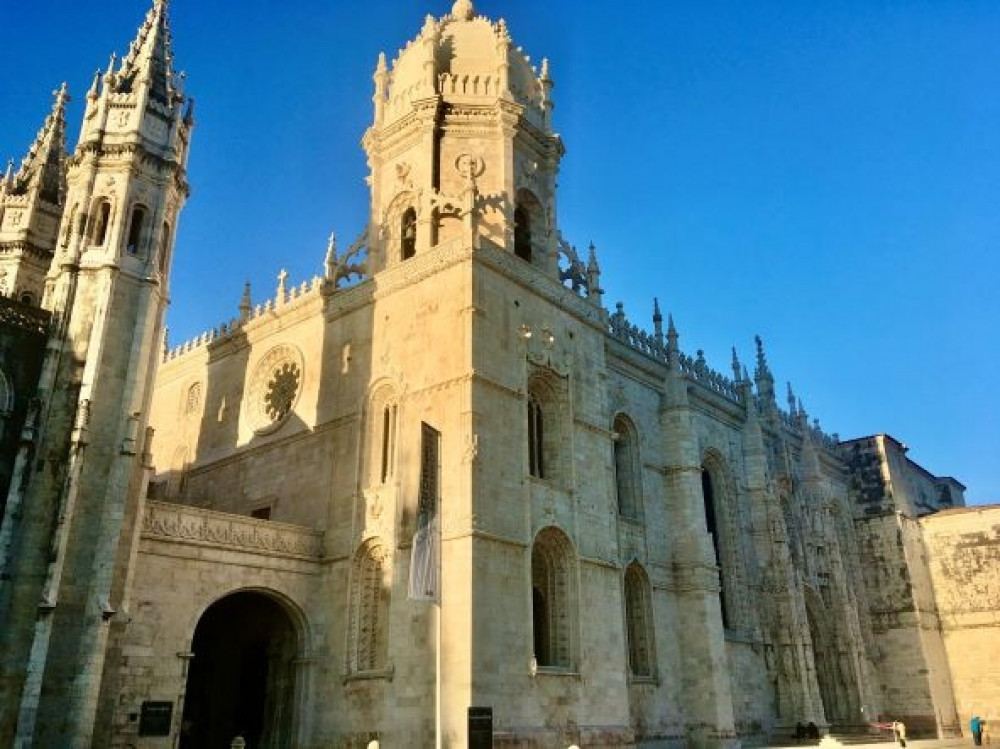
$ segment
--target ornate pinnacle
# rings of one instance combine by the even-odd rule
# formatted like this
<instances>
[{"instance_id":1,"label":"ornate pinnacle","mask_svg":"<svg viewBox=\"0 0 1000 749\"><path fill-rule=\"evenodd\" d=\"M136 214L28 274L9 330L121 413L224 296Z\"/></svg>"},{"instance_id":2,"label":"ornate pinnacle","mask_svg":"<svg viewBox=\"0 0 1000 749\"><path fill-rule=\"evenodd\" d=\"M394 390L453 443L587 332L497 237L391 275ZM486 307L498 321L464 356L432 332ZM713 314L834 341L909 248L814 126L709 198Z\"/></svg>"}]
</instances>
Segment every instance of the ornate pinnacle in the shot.
<instances>
[{"instance_id":1,"label":"ornate pinnacle","mask_svg":"<svg viewBox=\"0 0 1000 749\"><path fill-rule=\"evenodd\" d=\"M91 86L87 93L88 100L94 100L98 97L100 89L101 71L97 70L95 73L93 81Z\"/></svg>"},{"instance_id":2,"label":"ornate pinnacle","mask_svg":"<svg viewBox=\"0 0 1000 749\"><path fill-rule=\"evenodd\" d=\"M540 74L539 79L544 83L551 83L550 70L550 66L548 58L543 58L541 63Z\"/></svg>"},{"instance_id":3,"label":"ornate pinnacle","mask_svg":"<svg viewBox=\"0 0 1000 749\"><path fill-rule=\"evenodd\" d=\"M755 338L757 357L757 368L755 374L756 377L771 376L767 362L761 337L758 334Z\"/></svg>"},{"instance_id":4,"label":"ornate pinnacle","mask_svg":"<svg viewBox=\"0 0 1000 749\"><path fill-rule=\"evenodd\" d=\"M250 281L248 279L245 283L243 292L239 306L240 318L241 321L245 321L249 319L252 310L251 287Z\"/></svg>"},{"instance_id":5,"label":"ornate pinnacle","mask_svg":"<svg viewBox=\"0 0 1000 749\"><path fill-rule=\"evenodd\" d=\"M732 369L734 376L734 381L738 383L741 379L741 363L734 345L732 348Z\"/></svg>"},{"instance_id":6,"label":"ornate pinnacle","mask_svg":"<svg viewBox=\"0 0 1000 749\"><path fill-rule=\"evenodd\" d=\"M796 412L796 399L793 390L792 385L789 381L787 384L787 400L789 407L789 411L793 416Z\"/></svg>"},{"instance_id":7,"label":"ornate pinnacle","mask_svg":"<svg viewBox=\"0 0 1000 749\"><path fill-rule=\"evenodd\" d=\"M327 252L325 258L325 269L326 279L334 282L335 278L337 259L337 249L335 232L331 232L328 241Z\"/></svg>"},{"instance_id":8,"label":"ornate pinnacle","mask_svg":"<svg viewBox=\"0 0 1000 749\"><path fill-rule=\"evenodd\" d=\"M668 351L674 354L679 353L679 348L678 341L679 337L672 314L668 314L668 331L667 335L668 345Z\"/></svg>"},{"instance_id":9,"label":"ornate pinnacle","mask_svg":"<svg viewBox=\"0 0 1000 749\"><path fill-rule=\"evenodd\" d=\"M655 337L658 343L662 345L663 341L662 316L658 301L658 299L654 297L653 314L653 320Z\"/></svg>"}]
</instances>

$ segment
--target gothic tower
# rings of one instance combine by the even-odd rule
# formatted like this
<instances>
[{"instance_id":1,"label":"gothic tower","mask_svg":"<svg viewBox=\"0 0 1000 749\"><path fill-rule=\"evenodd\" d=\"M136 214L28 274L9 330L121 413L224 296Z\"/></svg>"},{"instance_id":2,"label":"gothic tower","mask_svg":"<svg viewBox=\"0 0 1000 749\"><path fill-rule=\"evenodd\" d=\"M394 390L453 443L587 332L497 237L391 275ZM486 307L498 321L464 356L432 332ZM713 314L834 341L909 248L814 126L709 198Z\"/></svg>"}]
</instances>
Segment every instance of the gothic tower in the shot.
<instances>
[{"instance_id":1,"label":"gothic tower","mask_svg":"<svg viewBox=\"0 0 1000 749\"><path fill-rule=\"evenodd\" d=\"M0 743L21 746L89 746L95 733L109 630L128 621L128 581L147 476L147 413L155 367L161 352L169 272L178 215L188 195L185 168L193 120L173 70L166 0L156 0L120 64L113 55L106 72L97 75L87 96L81 136L66 173L65 204L54 257L45 279L43 306L51 311L53 322L37 394L37 428L33 435L33 464L23 485L12 487L0 540L0 564L4 586L0 603L3 660L0 664Z\"/></svg>"},{"instance_id":2,"label":"gothic tower","mask_svg":"<svg viewBox=\"0 0 1000 749\"><path fill-rule=\"evenodd\" d=\"M401 50L390 70L381 54L375 71L374 122L363 140L371 171L370 271L374 272L456 239L478 246L482 240L507 250L554 275L556 270L555 178L564 148L551 126L552 84L546 59L537 71L520 48L514 48L504 20L494 22L476 15L470 0L457 0L450 14L438 19L428 15L418 37Z\"/></svg>"},{"instance_id":3,"label":"gothic tower","mask_svg":"<svg viewBox=\"0 0 1000 749\"><path fill-rule=\"evenodd\" d=\"M68 98L65 83L57 92L53 112L48 116L16 173L8 166L6 175L0 179L0 296L7 296L32 305L40 304L45 277L53 257L66 189L65 172L66 149L65 142L65 109Z\"/></svg>"}]
</instances>

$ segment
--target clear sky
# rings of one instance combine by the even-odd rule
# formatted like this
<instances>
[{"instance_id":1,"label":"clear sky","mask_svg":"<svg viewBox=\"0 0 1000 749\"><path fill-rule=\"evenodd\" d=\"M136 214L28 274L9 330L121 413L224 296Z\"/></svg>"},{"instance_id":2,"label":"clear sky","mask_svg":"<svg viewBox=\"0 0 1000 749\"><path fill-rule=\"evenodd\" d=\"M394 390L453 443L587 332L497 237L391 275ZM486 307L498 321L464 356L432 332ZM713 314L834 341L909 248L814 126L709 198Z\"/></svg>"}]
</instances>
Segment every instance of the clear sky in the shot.
<instances>
[{"instance_id":1,"label":"clear sky","mask_svg":"<svg viewBox=\"0 0 1000 749\"><path fill-rule=\"evenodd\" d=\"M674 315L685 351L703 349L714 368L728 372L731 345L752 364L754 334L763 335L774 376L792 386L826 431L850 438L885 431L911 446L910 456L934 472L963 480L971 502L1000 501L1000 342L1000 137L1000 4L992 0L783 0L702 0L629 3L477 0L478 12L507 19L514 39L535 60L551 58L557 128L567 144L557 205L563 234L581 248L593 240L599 249L607 305L622 301L632 321L649 328L653 296ZM358 142L371 120L372 71L380 49L391 58L420 28L424 14L444 15L450 0L321 0L216 2L172 0L171 13L177 67L186 71L198 121L189 168L193 192L179 227L169 323L174 344L235 315L244 280L250 279L257 300L272 296L281 267L296 283L321 271L327 235L335 230L343 246L361 232L367 216L366 165ZM21 158L52 103L51 91L65 79L71 88L70 133L75 146L83 94L112 51L123 53L148 7L143 0L20 2L0 0L0 157Z\"/></svg>"}]
</instances>

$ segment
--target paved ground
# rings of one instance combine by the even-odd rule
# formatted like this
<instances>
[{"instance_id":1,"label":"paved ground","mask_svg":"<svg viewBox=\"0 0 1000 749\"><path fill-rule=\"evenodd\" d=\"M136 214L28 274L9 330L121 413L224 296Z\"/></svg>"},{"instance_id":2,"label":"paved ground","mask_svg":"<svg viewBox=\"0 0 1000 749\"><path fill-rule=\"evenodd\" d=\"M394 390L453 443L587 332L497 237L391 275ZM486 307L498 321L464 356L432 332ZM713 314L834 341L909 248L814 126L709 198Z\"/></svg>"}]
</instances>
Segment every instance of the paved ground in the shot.
<instances>
[{"instance_id":1,"label":"paved ground","mask_svg":"<svg viewBox=\"0 0 1000 749\"><path fill-rule=\"evenodd\" d=\"M974 745L971 738L928 739L907 740L907 749L972 749ZM860 744L856 743L844 744L851 749L863 749L867 747L874 749L889 749L894 746L891 742L884 741L879 743ZM773 745L775 747L796 748L801 749L805 744L792 744ZM817 745L812 742L812 746ZM1000 744L996 745L1000 748Z\"/></svg>"}]
</instances>

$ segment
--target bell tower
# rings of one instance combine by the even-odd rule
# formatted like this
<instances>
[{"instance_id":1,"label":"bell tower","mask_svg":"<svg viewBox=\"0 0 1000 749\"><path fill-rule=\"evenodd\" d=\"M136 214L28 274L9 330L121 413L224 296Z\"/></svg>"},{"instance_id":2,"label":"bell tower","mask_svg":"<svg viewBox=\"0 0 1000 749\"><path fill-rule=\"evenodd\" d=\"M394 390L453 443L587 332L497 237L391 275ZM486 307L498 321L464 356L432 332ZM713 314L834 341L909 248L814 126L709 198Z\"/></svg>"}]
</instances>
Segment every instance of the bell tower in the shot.
<instances>
[{"instance_id":1,"label":"bell tower","mask_svg":"<svg viewBox=\"0 0 1000 749\"><path fill-rule=\"evenodd\" d=\"M55 103L16 173L10 165L0 181L0 296L7 296L35 306L40 304L45 277L54 253L66 189L65 174L66 149L65 140L65 108L69 97L64 83L55 94Z\"/></svg>"},{"instance_id":2,"label":"bell tower","mask_svg":"<svg viewBox=\"0 0 1000 749\"><path fill-rule=\"evenodd\" d=\"M485 241L517 255L525 261L557 277L557 249L555 180L564 147L551 125L553 83L545 59L537 70L526 55L513 45L505 22L477 16L470 0L457 0L450 13L438 19L428 15L418 36L400 51L390 67L381 53L374 75L374 121L362 140L370 165L371 209L368 246L370 271L376 272L440 245L457 242L476 247Z\"/></svg>"},{"instance_id":3,"label":"bell tower","mask_svg":"<svg viewBox=\"0 0 1000 749\"><path fill-rule=\"evenodd\" d=\"M45 281L43 306L52 312L52 329L38 389L37 428L32 434L34 462L24 486L12 488L0 541L0 566L5 590L0 595L0 650L9 654L0 665L0 744L13 737L15 746L81 746L104 743L96 715L110 630L128 620L130 568L148 473L147 416L153 378L162 349L163 325L177 218L188 195L186 164L193 117L173 68L166 0L155 0L126 55L97 74L87 96L79 144L67 163L64 209L54 256Z\"/></svg>"}]
</instances>

